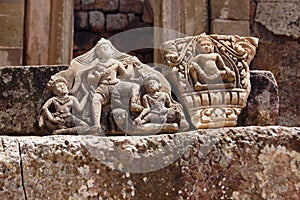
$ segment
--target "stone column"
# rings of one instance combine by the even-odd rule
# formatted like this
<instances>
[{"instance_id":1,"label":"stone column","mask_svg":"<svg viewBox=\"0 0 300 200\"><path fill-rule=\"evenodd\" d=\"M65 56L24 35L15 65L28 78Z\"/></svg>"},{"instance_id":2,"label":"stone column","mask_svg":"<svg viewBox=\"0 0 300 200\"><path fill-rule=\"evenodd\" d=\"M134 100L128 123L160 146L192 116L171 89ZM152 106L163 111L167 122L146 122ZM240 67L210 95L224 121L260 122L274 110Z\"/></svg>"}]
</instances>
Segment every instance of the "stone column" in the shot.
<instances>
[{"instance_id":1,"label":"stone column","mask_svg":"<svg viewBox=\"0 0 300 200\"><path fill-rule=\"evenodd\" d=\"M73 0L26 0L26 20L25 43L25 49L24 56L25 54L24 65L38 65L61 64L69 64L72 57L73 39L73 20L74 4Z\"/></svg>"},{"instance_id":2,"label":"stone column","mask_svg":"<svg viewBox=\"0 0 300 200\"><path fill-rule=\"evenodd\" d=\"M1 0L0 3L0 61L0 66L22 65L23 56L23 43L24 21L24 0Z\"/></svg>"},{"instance_id":3,"label":"stone column","mask_svg":"<svg viewBox=\"0 0 300 200\"><path fill-rule=\"evenodd\" d=\"M74 0L63 0L65 1L57 0L51 0L51 22L50 26L49 57L48 64L69 64L71 60L72 56L73 46L73 39L74 21L73 17L74 9Z\"/></svg>"},{"instance_id":4,"label":"stone column","mask_svg":"<svg viewBox=\"0 0 300 200\"><path fill-rule=\"evenodd\" d=\"M37 65L48 64L49 40L50 22L51 4L51 0L26 0L26 17L25 38L25 42L24 65Z\"/></svg>"},{"instance_id":5,"label":"stone column","mask_svg":"<svg viewBox=\"0 0 300 200\"><path fill-rule=\"evenodd\" d=\"M209 32L208 2L208 0L153 0L152 2L154 13L154 27L159 27L176 31L177 32L167 31L163 31L159 30L154 32L154 41L156 48L165 41L172 39L175 39L176 36L181 37L184 35L195 35L199 34L203 32ZM155 50L154 55L154 59L155 63L162 63L162 61L159 50Z\"/></svg>"}]
</instances>

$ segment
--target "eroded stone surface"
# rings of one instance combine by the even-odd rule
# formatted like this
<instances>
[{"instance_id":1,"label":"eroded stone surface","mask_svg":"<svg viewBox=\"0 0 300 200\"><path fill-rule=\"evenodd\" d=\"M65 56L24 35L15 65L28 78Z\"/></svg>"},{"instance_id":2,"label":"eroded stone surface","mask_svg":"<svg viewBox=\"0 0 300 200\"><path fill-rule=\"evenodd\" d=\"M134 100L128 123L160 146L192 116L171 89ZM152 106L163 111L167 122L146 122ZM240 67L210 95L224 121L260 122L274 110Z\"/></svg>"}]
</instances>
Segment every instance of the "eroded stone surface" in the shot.
<instances>
[{"instance_id":1,"label":"eroded stone surface","mask_svg":"<svg viewBox=\"0 0 300 200\"><path fill-rule=\"evenodd\" d=\"M274 75L278 84L280 101L279 110L279 124L286 126L300 126L300 103L298 95L300 91L300 70L299 72L300 64L300 53L300 47L297 41L287 37L277 36L270 32L266 28L256 23L254 25L253 34L260 38L261 38L257 54L252 63L250 68L253 70L266 70L271 71Z\"/></svg>"},{"instance_id":2,"label":"eroded stone surface","mask_svg":"<svg viewBox=\"0 0 300 200\"><path fill-rule=\"evenodd\" d=\"M0 195L0 199L6 200L11 199L21 199L19 200L25 199L24 193L22 185L21 168L20 163L19 150L18 141L16 138L6 137L1 137L0 140Z\"/></svg>"},{"instance_id":3,"label":"eroded stone surface","mask_svg":"<svg viewBox=\"0 0 300 200\"><path fill-rule=\"evenodd\" d=\"M30 134L38 134L39 130L37 126L40 112L42 105L49 96L47 92L43 92L46 84L50 78L50 76L67 67L65 66L58 66L46 67L40 66L42 67L7 67L9 68L1 67L0 70L0 129L1 134L19 134L23 135Z\"/></svg>"},{"instance_id":4,"label":"eroded stone surface","mask_svg":"<svg viewBox=\"0 0 300 200\"><path fill-rule=\"evenodd\" d=\"M300 10L300 6L299 2L296 2L292 1L290 2L260 2L257 4L257 8L255 18L255 22L259 22L267 28L267 29L275 34L280 35L293 36L291 37L299 38L300 36L300 29L299 25L300 21L299 10Z\"/></svg>"},{"instance_id":5,"label":"eroded stone surface","mask_svg":"<svg viewBox=\"0 0 300 200\"><path fill-rule=\"evenodd\" d=\"M62 136L28 137L20 139L24 176L24 183L27 193L27 199L110 199L239 199L270 199L275 196L279 199L299 199L300 195L299 189L300 179L299 171L300 153L300 128L272 127L246 127L205 130L196 132L180 133L173 135L162 135L147 137L106 137L84 136Z\"/></svg>"},{"instance_id":6,"label":"eroded stone surface","mask_svg":"<svg viewBox=\"0 0 300 200\"><path fill-rule=\"evenodd\" d=\"M246 106L242 111L239 117L238 124L246 126L253 125L265 126L270 125L278 125L279 103L278 88L277 83L272 73L268 71L253 70L250 74L250 81L256 84L252 84L251 93L250 91L249 99Z\"/></svg>"}]
</instances>

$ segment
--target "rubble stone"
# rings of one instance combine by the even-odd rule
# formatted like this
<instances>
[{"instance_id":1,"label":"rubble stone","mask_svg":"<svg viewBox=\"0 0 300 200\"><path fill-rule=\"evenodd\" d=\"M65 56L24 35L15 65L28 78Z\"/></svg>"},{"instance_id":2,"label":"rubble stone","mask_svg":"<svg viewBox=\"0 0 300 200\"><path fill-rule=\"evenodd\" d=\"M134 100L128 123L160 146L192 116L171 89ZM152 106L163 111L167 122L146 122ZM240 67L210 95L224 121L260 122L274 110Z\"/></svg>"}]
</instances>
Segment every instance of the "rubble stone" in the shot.
<instances>
[{"instance_id":1,"label":"rubble stone","mask_svg":"<svg viewBox=\"0 0 300 200\"><path fill-rule=\"evenodd\" d=\"M273 75L270 71L254 70L250 74L250 81L256 84L252 84L250 95L249 95L246 107L243 109L239 117L238 124L239 125L247 126L252 125L266 126L273 125L278 125L279 103L278 88L277 83Z\"/></svg>"},{"instance_id":2,"label":"rubble stone","mask_svg":"<svg viewBox=\"0 0 300 200\"><path fill-rule=\"evenodd\" d=\"M86 12L78 11L80 12L76 12L74 13L75 21L75 28L78 30L85 30L89 28L88 19L88 13Z\"/></svg>"},{"instance_id":3,"label":"rubble stone","mask_svg":"<svg viewBox=\"0 0 300 200\"><path fill-rule=\"evenodd\" d=\"M120 3L120 12L126 13L130 13L141 14L143 13L143 0L121 0Z\"/></svg>"},{"instance_id":4,"label":"rubble stone","mask_svg":"<svg viewBox=\"0 0 300 200\"><path fill-rule=\"evenodd\" d=\"M128 18L127 14L117 13L119 14L107 14L106 17L107 22L109 22L110 23L106 23L106 31L117 31L124 30L128 25Z\"/></svg>"},{"instance_id":5,"label":"rubble stone","mask_svg":"<svg viewBox=\"0 0 300 200\"><path fill-rule=\"evenodd\" d=\"M105 18L104 14L100 11L90 11L89 14L89 21L90 27L93 32L100 32L105 30Z\"/></svg>"}]
</instances>

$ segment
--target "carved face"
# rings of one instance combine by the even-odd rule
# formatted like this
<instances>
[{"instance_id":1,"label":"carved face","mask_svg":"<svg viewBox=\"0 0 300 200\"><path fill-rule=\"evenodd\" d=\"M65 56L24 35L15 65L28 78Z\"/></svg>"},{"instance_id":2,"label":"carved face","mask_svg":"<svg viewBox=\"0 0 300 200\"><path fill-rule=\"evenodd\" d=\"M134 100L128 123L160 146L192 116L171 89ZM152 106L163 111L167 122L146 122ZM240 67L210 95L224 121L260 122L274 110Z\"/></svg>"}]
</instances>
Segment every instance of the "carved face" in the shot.
<instances>
[{"instance_id":1,"label":"carved face","mask_svg":"<svg viewBox=\"0 0 300 200\"><path fill-rule=\"evenodd\" d=\"M68 89L65 83L61 82L57 82L59 83L56 83L54 89L54 93L59 96L63 96L67 94L68 93Z\"/></svg>"},{"instance_id":2,"label":"carved face","mask_svg":"<svg viewBox=\"0 0 300 200\"><path fill-rule=\"evenodd\" d=\"M214 51L214 47L213 44L209 41L202 41L200 44L200 48L202 52L211 53L215 52Z\"/></svg>"},{"instance_id":3,"label":"carved face","mask_svg":"<svg viewBox=\"0 0 300 200\"><path fill-rule=\"evenodd\" d=\"M146 82L145 87L148 92L154 92L159 91L160 87L160 84L155 80L150 80Z\"/></svg>"},{"instance_id":4,"label":"carved face","mask_svg":"<svg viewBox=\"0 0 300 200\"><path fill-rule=\"evenodd\" d=\"M104 44L106 43L98 45L97 44L96 53L98 57L108 58L112 57L112 52L113 54L111 46L108 44Z\"/></svg>"}]
</instances>

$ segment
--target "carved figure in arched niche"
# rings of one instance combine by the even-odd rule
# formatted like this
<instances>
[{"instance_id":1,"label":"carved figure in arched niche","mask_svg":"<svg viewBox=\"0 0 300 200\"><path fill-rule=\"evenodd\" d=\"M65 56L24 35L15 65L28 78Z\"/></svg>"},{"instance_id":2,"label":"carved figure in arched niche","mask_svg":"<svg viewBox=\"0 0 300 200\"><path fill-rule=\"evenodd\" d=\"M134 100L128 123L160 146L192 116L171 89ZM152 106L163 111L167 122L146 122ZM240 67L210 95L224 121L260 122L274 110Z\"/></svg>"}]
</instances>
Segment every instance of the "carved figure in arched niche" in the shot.
<instances>
[{"instance_id":1,"label":"carved figure in arched niche","mask_svg":"<svg viewBox=\"0 0 300 200\"><path fill-rule=\"evenodd\" d=\"M214 52L214 45L210 39L205 35L196 38L197 43L196 47L199 51L189 64L189 74L190 74L196 91L205 89L207 87L203 87L203 85L208 84L233 83L228 86L227 84L227 88L233 88L235 80L235 74L233 70L226 66L224 61L220 54Z\"/></svg>"},{"instance_id":2,"label":"carved figure in arched niche","mask_svg":"<svg viewBox=\"0 0 300 200\"><path fill-rule=\"evenodd\" d=\"M197 36L189 36L164 42L161 46L161 52L167 64L171 70L168 74L168 78L173 84L175 89L180 93L179 98L183 105L188 111L191 121L196 128L211 128L235 125L239 114L246 103L251 88L250 81L250 74L249 65L255 54L258 46L258 39L253 37L242 37L235 35L207 35L204 33Z\"/></svg>"}]
</instances>

